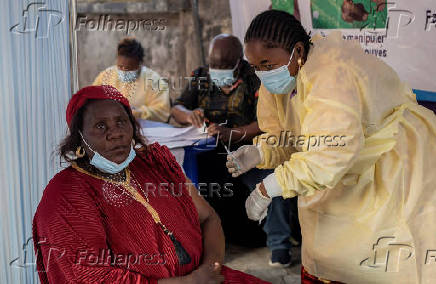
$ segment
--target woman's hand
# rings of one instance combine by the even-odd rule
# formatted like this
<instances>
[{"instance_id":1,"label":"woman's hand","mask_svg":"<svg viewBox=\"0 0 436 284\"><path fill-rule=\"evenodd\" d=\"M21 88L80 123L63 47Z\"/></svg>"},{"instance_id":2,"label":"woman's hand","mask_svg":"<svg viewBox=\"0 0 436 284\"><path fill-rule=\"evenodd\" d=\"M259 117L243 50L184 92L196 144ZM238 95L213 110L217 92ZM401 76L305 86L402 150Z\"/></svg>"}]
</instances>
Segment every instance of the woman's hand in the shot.
<instances>
[{"instance_id":1,"label":"woman's hand","mask_svg":"<svg viewBox=\"0 0 436 284\"><path fill-rule=\"evenodd\" d=\"M221 273L221 264L217 263L211 264L203 264L201 265L195 270L190 274L191 281L188 283L197 284L216 284L224 282L224 277Z\"/></svg>"},{"instance_id":2,"label":"woman's hand","mask_svg":"<svg viewBox=\"0 0 436 284\"><path fill-rule=\"evenodd\" d=\"M196 109L190 112L187 118L187 122L198 128L202 127L204 122L204 113L203 109L199 108Z\"/></svg>"}]
</instances>

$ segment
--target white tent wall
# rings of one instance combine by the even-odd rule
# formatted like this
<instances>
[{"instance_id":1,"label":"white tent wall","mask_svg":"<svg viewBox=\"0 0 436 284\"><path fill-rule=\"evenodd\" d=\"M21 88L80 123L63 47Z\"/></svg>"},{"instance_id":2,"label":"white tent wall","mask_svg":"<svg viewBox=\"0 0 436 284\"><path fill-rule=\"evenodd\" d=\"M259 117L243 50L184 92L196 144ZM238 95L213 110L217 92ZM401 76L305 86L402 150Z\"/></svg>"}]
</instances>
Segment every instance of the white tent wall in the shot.
<instances>
[{"instance_id":1,"label":"white tent wall","mask_svg":"<svg viewBox=\"0 0 436 284\"><path fill-rule=\"evenodd\" d=\"M32 219L43 191L48 182L60 168L59 159L53 154L58 143L66 133L65 110L70 95L69 26L68 0L1 0L0 5L0 87L0 218L0 283L38 283L32 238Z\"/></svg>"},{"instance_id":2,"label":"white tent wall","mask_svg":"<svg viewBox=\"0 0 436 284\"><path fill-rule=\"evenodd\" d=\"M232 26L233 34L238 37L243 44L244 40L245 33L251 22L254 17L261 12L267 10L271 4L271 0L255 0L257 1L249 0L229 0L231 10L232 20Z\"/></svg>"}]
</instances>

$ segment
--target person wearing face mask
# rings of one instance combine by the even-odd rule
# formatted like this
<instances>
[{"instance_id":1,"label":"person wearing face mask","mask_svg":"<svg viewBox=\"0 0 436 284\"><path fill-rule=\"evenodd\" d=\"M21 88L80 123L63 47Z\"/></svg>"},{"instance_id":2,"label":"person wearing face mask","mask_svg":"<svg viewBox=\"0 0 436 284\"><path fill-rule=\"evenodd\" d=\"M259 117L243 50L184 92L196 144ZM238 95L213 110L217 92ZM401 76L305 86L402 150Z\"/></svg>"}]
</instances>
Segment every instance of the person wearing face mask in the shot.
<instances>
[{"instance_id":1,"label":"person wearing face mask","mask_svg":"<svg viewBox=\"0 0 436 284\"><path fill-rule=\"evenodd\" d=\"M133 38L125 38L118 43L117 52L117 61L115 66L109 67L100 73L96 78L93 85L111 85L120 91L129 101L132 107L133 113L136 118L164 122L168 122L169 118L170 106L169 90L167 82L151 69L143 65L144 50L140 42Z\"/></svg>"},{"instance_id":2,"label":"person wearing face mask","mask_svg":"<svg viewBox=\"0 0 436 284\"><path fill-rule=\"evenodd\" d=\"M227 34L219 34L212 39L209 50L209 66L196 69L192 73L192 80L183 91L179 98L175 100L171 113L176 122L185 125L192 125L198 127L203 127L203 123L207 120L209 135L219 135L219 139L231 143L249 141L259 133L256 117L255 108L257 101L256 93L260 85L259 79L255 76L254 71L243 58L243 50L242 45L237 37Z\"/></svg>"},{"instance_id":3,"label":"person wearing face mask","mask_svg":"<svg viewBox=\"0 0 436 284\"><path fill-rule=\"evenodd\" d=\"M254 167L274 169L274 173L264 179L246 201L247 214L251 219L260 220L265 216L272 197L281 196L288 198L298 196L298 208L302 234L302 283L433 283L436 278L436 269L428 264L429 248L436 248L436 196L434 189L436 178L436 116L429 110L417 104L415 95L407 84L401 81L395 71L381 60L364 52L358 42L345 41L338 31L326 37L316 36L311 40L299 21L286 12L272 10L256 15L245 34L245 54L262 82L260 89L257 113L260 129L266 133L254 138L254 145L242 147L228 155L227 167L234 177Z\"/></svg>"},{"instance_id":4,"label":"person wearing face mask","mask_svg":"<svg viewBox=\"0 0 436 284\"><path fill-rule=\"evenodd\" d=\"M111 85L85 87L72 96L66 111L66 119L70 132L60 145L59 154L70 165L54 176L45 189L33 219L33 236L37 270L42 283L215 283L244 283L265 284L269 283L247 274L223 266L225 247L224 237L218 216L186 177L168 148L157 143L146 145L145 138L141 135L139 123L134 118L127 99Z\"/></svg>"},{"instance_id":5,"label":"person wearing face mask","mask_svg":"<svg viewBox=\"0 0 436 284\"><path fill-rule=\"evenodd\" d=\"M271 173L271 170L264 170L254 169L237 178L233 178L227 171L225 166L226 156L225 144L233 151L240 146L251 142L254 137L260 133L256 117L257 91L261 83L243 56L243 46L237 37L227 34L219 34L212 39L209 50L209 66L196 69L192 75L193 79L176 101L171 113L177 122L200 127L206 122L209 135L215 136L218 141L215 149L197 155L198 173L198 181L203 184L219 186L218 194L207 194L206 199L218 213L221 219L226 238L229 242L245 246L264 246L265 242L271 250L276 252L284 250L288 251L291 246L289 223L290 200L275 199L274 204L270 206L272 210L263 227L267 237L257 222L248 220L243 205L245 200L258 182ZM274 261L276 266L285 267L290 265L290 258L288 252L284 259ZM225 184L230 184L233 196L226 196ZM295 239L299 239L298 233Z\"/></svg>"}]
</instances>

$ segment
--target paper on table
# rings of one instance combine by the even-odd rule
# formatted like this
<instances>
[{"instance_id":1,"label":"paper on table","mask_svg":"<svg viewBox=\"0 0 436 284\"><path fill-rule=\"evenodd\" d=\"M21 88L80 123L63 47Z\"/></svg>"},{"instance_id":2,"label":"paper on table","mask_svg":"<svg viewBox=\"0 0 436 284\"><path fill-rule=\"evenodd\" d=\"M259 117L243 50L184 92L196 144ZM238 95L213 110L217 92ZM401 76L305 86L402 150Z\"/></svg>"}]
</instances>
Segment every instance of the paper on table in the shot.
<instances>
[{"instance_id":1,"label":"paper on table","mask_svg":"<svg viewBox=\"0 0 436 284\"><path fill-rule=\"evenodd\" d=\"M171 128L163 127L147 128L143 128L143 132L146 137L172 138L179 137L186 139L197 138L198 136L205 135L206 133L203 129L190 126L192 127L180 128Z\"/></svg>"},{"instance_id":2,"label":"paper on table","mask_svg":"<svg viewBox=\"0 0 436 284\"><path fill-rule=\"evenodd\" d=\"M174 148L188 146L192 145L199 140L208 138L207 131L204 129L191 126L186 128L170 128L164 127L146 128L142 128L142 131L145 137L151 142L157 142L162 145L165 145L170 148Z\"/></svg>"},{"instance_id":3,"label":"paper on table","mask_svg":"<svg viewBox=\"0 0 436 284\"><path fill-rule=\"evenodd\" d=\"M138 120L140 124L141 128L154 128L158 127L165 128L173 128L175 127L167 123L154 121L139 119Z\"/></svg>"}]
</instances>

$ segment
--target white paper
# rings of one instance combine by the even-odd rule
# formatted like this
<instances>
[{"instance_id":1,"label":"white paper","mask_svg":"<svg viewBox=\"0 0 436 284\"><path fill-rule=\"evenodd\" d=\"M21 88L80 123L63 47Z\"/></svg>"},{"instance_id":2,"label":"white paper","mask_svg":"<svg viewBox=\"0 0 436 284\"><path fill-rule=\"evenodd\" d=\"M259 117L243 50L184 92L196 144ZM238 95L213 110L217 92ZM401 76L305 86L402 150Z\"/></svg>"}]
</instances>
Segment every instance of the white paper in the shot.
<instances>
[{"instance_id":1,"label":"white paper","mask_svg":"<svg viewBox=\"0 0 436 284\"><path fill-rule=\"evenodd\" d=\"M191 146L197 142L198 140L207 139L208 137L207 131L203 128L197 128L192 126L190 127L182 128L162 127L146 128L142 128L142 133L150 143L158 142L159 144L164 145L171 149L180 147Z\"/></svg>"},{"instance_id":2,"label":"white paper","mask_svg":"<svg viewBox=\"0 0 436 284\"><path fill-rule=\"evenodd\" d=\"M202 137L207 134L200 128L198 128L191 126L192 127L182 128L171 128L163 127L147 128L143 128L143 132L146 137L169 138L173 139L177 138L186 139L197 139L198 137Z\"/></svg>"}]
</instances>

